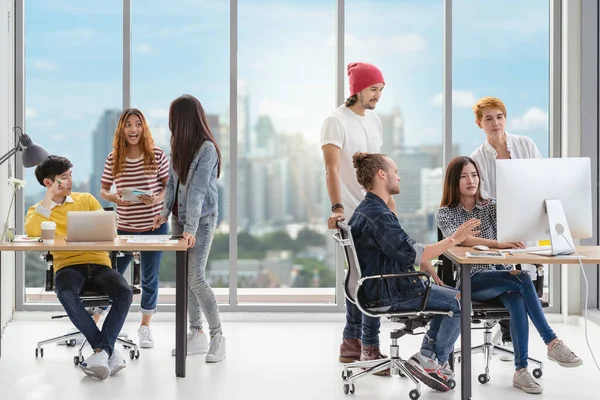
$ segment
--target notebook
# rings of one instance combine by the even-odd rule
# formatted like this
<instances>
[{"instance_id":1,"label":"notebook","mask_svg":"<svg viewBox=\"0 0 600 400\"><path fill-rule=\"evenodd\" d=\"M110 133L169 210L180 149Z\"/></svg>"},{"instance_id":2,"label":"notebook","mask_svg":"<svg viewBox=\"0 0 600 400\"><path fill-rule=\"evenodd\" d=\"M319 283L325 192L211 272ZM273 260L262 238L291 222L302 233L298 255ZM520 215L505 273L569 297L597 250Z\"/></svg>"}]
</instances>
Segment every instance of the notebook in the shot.
<instances>
[{"instance_id":1,"label":"notebook","mask_svg":"<svg viewBox=\"0 0 600 400\"><path fill-rule=\"evenodd\" d=\"M67 214L67 232L65 240L69 242L100 241L113 241L116 237L116 215L114 211L69 211Z\"/></svg>"}]
</instances>

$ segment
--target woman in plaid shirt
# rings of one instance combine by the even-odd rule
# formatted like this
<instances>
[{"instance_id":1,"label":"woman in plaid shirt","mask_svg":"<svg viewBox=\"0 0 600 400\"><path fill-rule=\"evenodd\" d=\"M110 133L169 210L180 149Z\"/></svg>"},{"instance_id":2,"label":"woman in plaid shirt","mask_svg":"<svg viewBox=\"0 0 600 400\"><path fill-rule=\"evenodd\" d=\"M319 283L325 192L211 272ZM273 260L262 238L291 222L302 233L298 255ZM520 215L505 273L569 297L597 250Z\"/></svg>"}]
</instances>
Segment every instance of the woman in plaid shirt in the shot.
<instances>
[{"instance_id":1,"label":"woman in plaid shirt","mask_svg":"<svg viewBox=\"0 0 600 400\"><path fill-rule=\"evenodd\" d=\"M577 367L583 363L556 335L547 322L534 286L528 274L503 265L480 264L471 266L472 300L487 301L497 298L510 312L511 334L514 345L516 371L513 378L513 386L529 393L540 393L544 390L527 370L528 361L529 317L548 348L548 358L565 367ZM452 159L446 170L441 205L436 215L437 224L445 237L453 234L460 225L469 219L476 218L481 221L480 234L469 238L462 243L466 246L482 245L500 249L524 247L522 242L499 243L496 238L496 199L484 199L480 190L479 170L474 160L469 157L462 156Z\"/></svg>"}]
</instances>

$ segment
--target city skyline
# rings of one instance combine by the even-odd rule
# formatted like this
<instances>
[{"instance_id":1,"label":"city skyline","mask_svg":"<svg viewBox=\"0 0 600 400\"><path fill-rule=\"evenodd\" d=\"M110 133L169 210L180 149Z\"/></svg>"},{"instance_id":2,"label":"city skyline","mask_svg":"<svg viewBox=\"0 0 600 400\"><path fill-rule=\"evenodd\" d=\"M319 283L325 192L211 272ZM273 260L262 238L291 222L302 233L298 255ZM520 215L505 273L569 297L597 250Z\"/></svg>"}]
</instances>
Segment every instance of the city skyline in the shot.
<instances>
[{"instance_id":1,"label":"city skyline","mask_svg":"<svg viewBox=\"0 0 600 400\"><path fill-rule=\"evenodd\" d=\"M85 4L64 0L48 4L41 2L26 2L26 131L52 153L61 153L71 158L76 166L75 175L89 176L91 170L90 155L92 132L104 109L121 109L122 39L122 5L120 0ZM531 135L544 155L548 154L548 78L549 2L541 0L526 2L508 1L502 9L484 2L475 9L465 0L455 0L453 4L454 31L453 62L453 140L462 153L468 154L483 141L483 134L475 125L470 107L482 95L495 95L506 101L508 109L508 132ZM238 80L252 96L252 108L247 110L249 121L238 120L238 130L254 125L258 116L268 114L280 133L300 133L311 143L317 143L322 121L335 106L335 1L271 2L264 12L261 1L241 1L238 10ZM163 1L132 2L132 103L146 114L157 142L168 138L166 123L169 101L188 91L200 98L208 113L222 115L229 103L229 2L191 2L180 0L167 4ZM372 62L381 68L386 79L386 88L377 109L378 113L389 113L398 106L402 107L406 136L403 142L409 146L441 143L442 32L443 4L442 0L402 1L373 0L368 2L347 0L346 5L346 62L358 60ZM367 31L361 32L362 21L379 21ZM305 30L306 21L311 21L311 30ZM245 91L239 90L238 103Z\"/></svg>"}]
</instances>

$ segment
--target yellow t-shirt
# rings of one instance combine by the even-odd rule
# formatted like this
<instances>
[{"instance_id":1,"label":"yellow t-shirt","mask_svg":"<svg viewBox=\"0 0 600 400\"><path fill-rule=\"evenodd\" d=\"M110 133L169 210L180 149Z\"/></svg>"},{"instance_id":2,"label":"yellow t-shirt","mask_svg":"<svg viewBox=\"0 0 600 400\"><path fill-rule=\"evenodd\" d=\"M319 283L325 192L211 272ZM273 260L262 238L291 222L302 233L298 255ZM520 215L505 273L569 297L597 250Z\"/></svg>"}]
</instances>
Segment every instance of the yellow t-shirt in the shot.
<instances>
[{"instance_id":1,"label":"yellow t-shirt","mask_svg":"<svg viewBox=\"0 0 600 400\"><path fill-rule=\"evenodd\" d=\"M45 221L52 221L56 223L56 235L66 236L67 226L67 212L72 211L98 211L103 209L99 202L90 193L72 193L67 198L63 204L53 204L50 210L43 207L39 203L29 208L26 216L25 225L25 231L28 236L41 236L41 223ZM107 251L76 252L66 251L59 251L51 253L54 259L54 271L56 272L60 269L71 265L88 264L96 264L111 267L111 262Z\"/></svg>"}]
</instances>

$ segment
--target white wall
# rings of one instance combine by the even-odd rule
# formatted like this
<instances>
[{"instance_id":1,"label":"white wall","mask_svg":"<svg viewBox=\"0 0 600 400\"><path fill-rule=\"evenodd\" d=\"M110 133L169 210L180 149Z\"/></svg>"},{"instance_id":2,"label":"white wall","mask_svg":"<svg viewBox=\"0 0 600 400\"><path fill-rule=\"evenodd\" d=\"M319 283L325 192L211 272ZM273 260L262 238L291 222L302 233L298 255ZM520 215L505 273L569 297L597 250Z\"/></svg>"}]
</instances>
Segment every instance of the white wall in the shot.
<instances>
[{"instance_id":1,"label":"white wall","mask_svg":"<svg viewBox=\"0 0 600 400\"><path fill-rule=\"evenodd\" d=\"M14 0L0 0L0 135L0 156L11 150L14 144L12 130L14 123ZM14 308L15 279L14 254L3 251L2 255L0 272L1 276L1 310L0 325L1 331L11 319ZM0 225L3 227L8 210L11 194L6 181L13 170L14 158L0 166ZM11 216L13 222L8 224L14 227L14 212Z\"/></svg>"}]
</instances>

